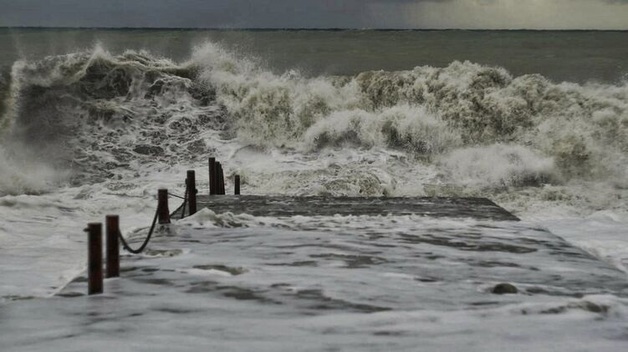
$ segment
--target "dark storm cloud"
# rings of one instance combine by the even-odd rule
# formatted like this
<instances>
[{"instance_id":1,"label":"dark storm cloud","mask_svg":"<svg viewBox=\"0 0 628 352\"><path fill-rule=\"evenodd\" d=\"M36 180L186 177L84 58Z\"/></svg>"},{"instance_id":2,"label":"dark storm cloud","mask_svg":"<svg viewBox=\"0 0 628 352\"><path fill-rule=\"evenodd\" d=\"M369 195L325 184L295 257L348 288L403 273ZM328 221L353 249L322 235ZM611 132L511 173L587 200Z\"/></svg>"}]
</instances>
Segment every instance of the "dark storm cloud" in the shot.
<instances>
[{"instance_id":1,"label":"dark storm cloud","mask_svg":"<svg viewBox=\"0 0 628 352\"><path fill-rule=\"evenodd\" d=\"M105 0L59 0L55 1L37 0L0 0L0 25L11 26L21 25L32 26L115 26L144 27L263 27L276 26L285 27L340 26L343 22L353 26L361 24L360 8L365 7L360 1L354 0L337 1L327 0Z\"/></svg>"},{"instance_id":2,"label":"dark storm cloud","mask_svg":"<svg viewBox=\"0 0 628 352\"><path fill-rule=\"evenodd\" d=\"M605 28L626 28L628 24L628 0L368 0L0 0L0 26L158 27L229 27L233 28L250 27L313 27L376 28L380 27L413 28Z\"/></svg>"}]
</instances>

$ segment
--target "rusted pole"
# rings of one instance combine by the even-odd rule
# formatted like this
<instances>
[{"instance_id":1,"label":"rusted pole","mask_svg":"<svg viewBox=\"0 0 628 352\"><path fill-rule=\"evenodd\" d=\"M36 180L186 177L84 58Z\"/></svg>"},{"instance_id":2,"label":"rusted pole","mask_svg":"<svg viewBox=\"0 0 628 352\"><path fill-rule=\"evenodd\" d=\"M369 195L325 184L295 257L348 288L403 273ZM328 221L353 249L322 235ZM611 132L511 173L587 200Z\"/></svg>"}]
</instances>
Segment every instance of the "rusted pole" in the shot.
<instances>
[{"instance_id":1,"label":"rusted pole","mask_svg":"<svg viewBox=\"0 0 628 352\"><path fill-rule=\"evenodd\" d=\"M226 194L225 189L225 184L224 171L221 164L220 172L221 188L221 194L224 195Z\"/></svg>"},{"instance_id":2,"label":"rusted pole","mask_svg":"<svg viewBox=\"0 0 628 352\"><path fill-rule=\"evenodd\" d=\"M235 175L234 180L234 194L236 195L240 195L240 177L239 175Z\"/></svg>"},{"instance_id":3,"label":"rusted pole","mask_svg":"<svg viewBox=\"0 0 628 352\"><path fill-rule=\"evenodd\" d=\"M224 177L224 173L221 162L220 164L219 162L218 174L219 184L219 188L218 188L220 196L221 195L225 195Z\"/></svg>"},{"instance_id":4,"label":"rusted pole","mask_svg":"<svg viewBox=\"0 0 628 352\"><path fill-rule=\"evenodd\" d=\"M195 177L195 170L187 170L187 178L186 180L187 184L188 200L189 214L192 215L197 212L197 201L196 197L197 193Z\"/></svg>"},{"instance_id":5,"label":"rusted pole","mask_svg":"<svg viewBox=\"0 0 628 352\"><path fill-rule=\"evenodd\" d=\"M217 194L217 188L216 175L217 177L216 168L216 161L215 157L210 157L209 160L209 184L210 190L209 195L213 195Z\"/></svg>"},{"instance_id":6,"label":"rusted pole","mask_svg":"<svg viewBox=\"0 0 628 352\"><path fill-rule=\"evenodd\" d=\"M106 278L119 277L120 266L119 255L119 235L120 231L119 224L119 216L115 215L108 215L106 218Z\"/></svg>"},{"instance_id":7,"label":"rusted pole","mask_svg":"<svg viewBox=\"0 0 628 352\"><path fill-rule=\"evenodd\" d=\"M103 292L103 272L102 249L102 223L89 223L86 230L88 233L88 295L99 294Z\"/></svg>"},{"instance_id":8,"label":"rusted pole","mask_svg":"<svg viewBox=\"0 0 628 352\"><path fill-rule=\"evenodd\" d=\"M170 224L170 216L168 202L168 189L158 189L158 220L159 224Z\"/></svg>"},{"instance_id":9,"label":"rusted pole","mask_svg":"<svg viewBox=\"0 0 628 352\"><path fill-rule=\"evenodd\" d=\"M215 193L216 195L220 195L221 194L220 189L221 189L220 184L221 167L221 163L220 162L216 162L215 165L215 179L216 179L215 183L216 187L216 191Z\"/></svg>"},{"instance_id":10,"label":"rusted pole","mask_svg":"<svg viewBox=\"0 0 628 352\"><path fill-rule=\"evenodd\" d=\"M225 193L224 180L224 175L222 167L220 162L216 162L216 170L218 183L217 188L217 194L222 195L226 194Z\"/></svg>"}]
</instances>

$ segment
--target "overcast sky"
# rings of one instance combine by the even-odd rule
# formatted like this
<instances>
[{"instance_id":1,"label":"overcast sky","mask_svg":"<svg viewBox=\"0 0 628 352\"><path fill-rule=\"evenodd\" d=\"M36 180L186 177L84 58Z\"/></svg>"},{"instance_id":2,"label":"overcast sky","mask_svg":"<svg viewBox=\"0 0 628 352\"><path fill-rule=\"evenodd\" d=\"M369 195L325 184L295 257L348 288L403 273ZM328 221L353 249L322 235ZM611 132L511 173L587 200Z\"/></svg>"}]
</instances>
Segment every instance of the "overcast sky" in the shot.
<instances>
[{"instance_id":1,"label":"overcast sky","mask_svg":"<svg viewBox=\"0 0 628 352\"><path fill-rule=\"evenodd\" d=\"M308 27L327 28L427 28L511 29L515 28L538 29L628 29L628 0L0 0L0 26L123 27L153 27L250 28L304 28Z\"/></svg>"}]
</instances>

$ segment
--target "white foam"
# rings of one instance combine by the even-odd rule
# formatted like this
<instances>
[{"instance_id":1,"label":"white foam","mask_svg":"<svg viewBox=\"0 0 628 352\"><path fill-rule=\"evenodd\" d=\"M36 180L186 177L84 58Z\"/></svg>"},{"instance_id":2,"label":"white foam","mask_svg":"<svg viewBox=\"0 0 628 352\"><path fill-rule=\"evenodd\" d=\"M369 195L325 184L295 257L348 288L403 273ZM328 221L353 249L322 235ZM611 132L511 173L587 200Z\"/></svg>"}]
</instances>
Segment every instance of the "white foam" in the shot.
<instances>
[{"instance_id":1,"label":"white foam","mask_svg":"<svg viewBox=\"0 0 628 352\"><path fill-rule=\"evenodd\" d=\"M36 251L43 261L56 261L48 249L69 246L75 255L66 255L58 266L50 265L45 285L16 279L20 284L6 292L13 294L52 292L46 287L62 285L57 273L82 264L82 226L113 211L129 219L127 232L146 225L151 218L155 189L163 187L183 189L183 170L198 169L197 180L207 180L206 158L210 153L223 162L228 182L234 173L242 175L242 191L249 194L368 196L472 195L490 197L521 217L533 219L541 213L576 221L547 220L544 225L559 233L561 227L577 229L580 218L586 224L590 215L602 209L619 214L627 208L628 162L627 150L628 85L555 84L536 74L513 78L506 70L460 61L441 68L427 66L399 72L366 72L354 77L324 77L307 78L294 71L276 75L249 58L243 58L210 42L197 48L189 62L180 64L145 53L127 52L116 57L101 46L84 52L48 58L39 62L19 62L13 68L11 119L39 118L62 132L73 131L59 143L70 150L61 161L70 162L82 186L63 188L64 174L54 165L24 160L6 152L6 144L0 148L0 194L21 195L2 198L2 239L26 259L26 247L45 245ZM87 88L91 95L65 100L52 96L64 108L56 115L33 116L19 116L21 105L39 97L28 95L28 87L68 88L61 96ZM607 233L610 247L604 241L586 242L584 231L564 236L615 265L624 261L624 253L610 248L624 248L621 224L593 227L596 232ZM72 210L24 206L18 210L10 205L26 193L41 194L42 203L55 199ZM42 213L57 217L63 238L52 237L60 244L47 244L47 224L19 222L24 218L37 217ZM229 215L201 213L189 225L246 224L248 220ZM96 87L119 88L118 73L130 82L128 94L112 97L96 95ZM107 77L97 82L79 82L90 68ZM215 94L217 100L201 103L197 94ZM137 153L138 146L143 153L159 147L155 155ZM8 263L16 273L21 273L19 266ZM27 264L26 271L40 264Z\"/></svg>"},{"instance_id":2,"label":"white foam","mask_svg":"<svg viewBox=\"0 0 628 352\"><path fill-rule=\"evenodd\" d=\"M556 179L553 159L542 156L522 146L496 144L485 147L475 147L456 150L443 158L442 162L445 168L450 174L455 183L469 187L502 188L506 189L512 186L535 186L550 182Z\"/></svg>"}]
</instances>

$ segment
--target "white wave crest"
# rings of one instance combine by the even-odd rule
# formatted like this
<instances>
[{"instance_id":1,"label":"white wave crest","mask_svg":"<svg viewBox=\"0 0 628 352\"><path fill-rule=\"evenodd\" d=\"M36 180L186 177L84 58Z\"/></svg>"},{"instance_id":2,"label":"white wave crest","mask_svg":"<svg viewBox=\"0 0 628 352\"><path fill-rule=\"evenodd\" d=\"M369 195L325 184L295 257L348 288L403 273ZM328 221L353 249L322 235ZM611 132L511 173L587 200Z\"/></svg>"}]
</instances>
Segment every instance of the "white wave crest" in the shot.
<instances>
[{"instance_id":1,"label":"white wave crest","mask_svg":"<svg viewBox=\"0 0 628 352\"><path fill-rule=\"evenodd\" d=\"M307 130L304 137L304 143L308 150L329 146L340 146L346 144L361 147L386 147L395 148L418 154L438 154L444 151L452 149L463 144L460 135L456 133L439 118L431 114L420 106L401 105L386 109L377 113L360 110L334 112L328 116L318 121Z\"/></svg>"},{"instance_id":2,"label":"white wave crest","mask_svg":"<svg viewBox=\"0 0 628 352\"><path fill-rule=\"evenodd\" d=\"M452 178L459 184L467 186L493 188L507 188L513 186L537 186L550 181L556 177L554 163L551 158L543 157L524 147L515 145L503 145L497 144L484 147L476 147L459 149L444 157L441 162Z\"/></svg>"}]
</instances>

